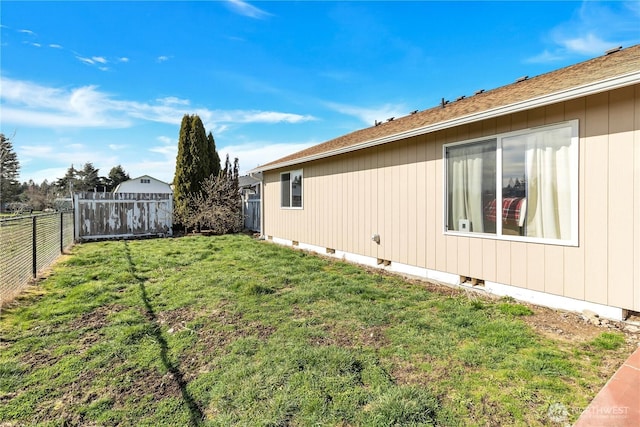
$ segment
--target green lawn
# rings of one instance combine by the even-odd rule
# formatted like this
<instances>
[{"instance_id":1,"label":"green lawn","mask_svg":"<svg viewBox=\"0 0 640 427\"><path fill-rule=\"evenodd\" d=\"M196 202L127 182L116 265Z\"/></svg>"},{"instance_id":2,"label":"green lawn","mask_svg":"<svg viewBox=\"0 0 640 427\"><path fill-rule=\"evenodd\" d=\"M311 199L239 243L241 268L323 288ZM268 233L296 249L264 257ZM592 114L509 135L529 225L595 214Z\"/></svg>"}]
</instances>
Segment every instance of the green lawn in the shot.
<instances>
[{"instance_id":1,"label":"green lawn","mask_svg":"<svg viewBox=\"0 0 640 427\"><path fill-rule=\"evenodd\" d=\"M535 315L530 308L507 300L490 300L449 288L412 281L237 235L80 244L36 288L0 314L0 425L233 425L254 426L319 425L342 426L435 425L552 425L548 408L566 407L568 422L574 421L619 364L630 354L630 347L622 334L603 332L592 340L556 340L539 334L528 324Z\"/></svg>"}]
</instances>

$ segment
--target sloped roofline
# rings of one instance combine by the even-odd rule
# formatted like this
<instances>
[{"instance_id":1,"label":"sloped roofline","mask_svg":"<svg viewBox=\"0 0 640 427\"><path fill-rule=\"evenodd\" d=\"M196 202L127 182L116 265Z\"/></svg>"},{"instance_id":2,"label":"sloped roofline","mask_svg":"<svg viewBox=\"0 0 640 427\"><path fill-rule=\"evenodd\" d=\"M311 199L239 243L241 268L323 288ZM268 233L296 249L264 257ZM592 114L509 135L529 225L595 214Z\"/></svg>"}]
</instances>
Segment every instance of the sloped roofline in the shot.
<instances>
[{"instance_id":1,"label":"sloped roofline","mask_svg":"<svg viewBox=\"0 0 640 427\"><path fill-rule=\"evenodd\" d=\"M149 178L160 183L165 184L171 188L171 184L170 184L166 182L145 174L146 175L138 176L140 177L131 178L128 180L120 183L111 191L114 192L114 193L118 191L121 185L122 184L126 182L137 181L143 178Z\"/></svg>"},{"instance_id":2,"label":"sloped roofline","mask_svg":"<svg viewBox=\"0 0 640 427\"><path fill-rule=\"evenodd\" d=\"M401 140L483 120L520 112L582 97L616 89L640 83L640 69L634 71L577 86L571 87L523 100L487 109L421 126L343 146L334 149L330 149L309 155L296 157L295 154L252 169L248 173L263 172L278 169L322 159Z\"/></svg>"}]
</instances>

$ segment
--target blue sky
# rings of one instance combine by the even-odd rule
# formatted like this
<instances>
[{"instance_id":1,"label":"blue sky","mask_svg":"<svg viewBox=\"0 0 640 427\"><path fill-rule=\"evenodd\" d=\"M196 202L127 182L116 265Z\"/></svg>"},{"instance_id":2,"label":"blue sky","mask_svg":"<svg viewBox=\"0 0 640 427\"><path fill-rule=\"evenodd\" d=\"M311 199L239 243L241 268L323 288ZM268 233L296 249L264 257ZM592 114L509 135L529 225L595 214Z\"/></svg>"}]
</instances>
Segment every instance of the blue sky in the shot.
<instances>
[{"instance_id":1,"label":"blue sky","mask_svg":"<svg viewBox=\"0 0 640 427\"><path fill-rule=\"evenodd\" d=\"M300 149L382 121L437 105L442 98L451 99L511 83L523 75L533 76L602 55L608 48L640 44L640 1L587 2L443 2L421 1L396 2L262 1L137 1L41 2L4 0L0 2L0 132L11 138L21 166L20 181L52 181L64 175L67 168L91 162L106 176L110 168L120 163L132 177L148 174L168 182L173 179L180 122L184 114L198 114L214 136L220 154L239 158L242 172Z\"/></svg>"}]
</instances>

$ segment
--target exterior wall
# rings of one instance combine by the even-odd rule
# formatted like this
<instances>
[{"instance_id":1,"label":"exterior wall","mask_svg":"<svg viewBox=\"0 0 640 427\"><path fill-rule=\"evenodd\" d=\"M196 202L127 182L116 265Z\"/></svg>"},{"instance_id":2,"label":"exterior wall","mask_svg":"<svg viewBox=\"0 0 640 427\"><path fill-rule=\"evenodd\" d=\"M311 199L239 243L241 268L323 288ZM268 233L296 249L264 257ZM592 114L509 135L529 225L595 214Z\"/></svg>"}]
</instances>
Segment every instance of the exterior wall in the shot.
<instances>
[{"instance_id":1,"label":"exterior wall","mask_svg":"<svg viewBox=\"0 0 640 427\"><path fill-rule=\"evenodd\" d=\"M640 84L625 88L420 136L294 167L304 169L303 209L281 209L279 175L286 169L264 172L264 235L452 274L471 277L521 288L640 312L640 148ZM443 144L565 121L579 119L579 243L578 247L515 242L488 238L445 235L443 231ZM371 238L374 233L380 234L380 244L376 244Z\"/></svg>"},{"instance_id":2,"label":"exterior wall","mask_svg":"<svg viewBox=\"0 0 640 427\"><path fill-rule=\"evenodd\" d=\"M166 183L148 176L143 176L137 178L122 182L118 186L114 191L116 193L159 193L168 194L172 193L171 187ZM149 179L151 183L141 183L140 179Z\"/></svg>"}]
</instances>

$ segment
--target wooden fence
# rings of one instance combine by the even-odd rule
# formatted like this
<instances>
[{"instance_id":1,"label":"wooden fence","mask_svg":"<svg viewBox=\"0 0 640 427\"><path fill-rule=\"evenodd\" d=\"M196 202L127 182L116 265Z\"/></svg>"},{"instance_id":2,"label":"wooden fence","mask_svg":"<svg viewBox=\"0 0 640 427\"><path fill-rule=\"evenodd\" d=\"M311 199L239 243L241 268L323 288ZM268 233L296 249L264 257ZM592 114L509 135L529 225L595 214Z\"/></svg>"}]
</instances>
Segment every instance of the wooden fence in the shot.
<instances>
[{"instance_id":1,"label":"wooden fence","mask_svg":"<svg viewBox=\"0 0 640 427\"><path fill-rule=\"evenodd\" d=\"M260 212L261 210L260 195L250 195L248 199L243 201L243 205L244 227L249 230L259 232L261 231L260 225Z\"/></svg>"},{"instance_id":2,"label":"wooden fence","mask_svg":"<svg viewBox=\"0 0 640 427\"><path fill-rule=\"evenodd\" d=\"M74 200L76 240L80 241L116 238L130 238L150 236L172 236L173 198L172 194L150 193L96 193L88 192L74 194Z\"/></svg>"}]
</instances>

